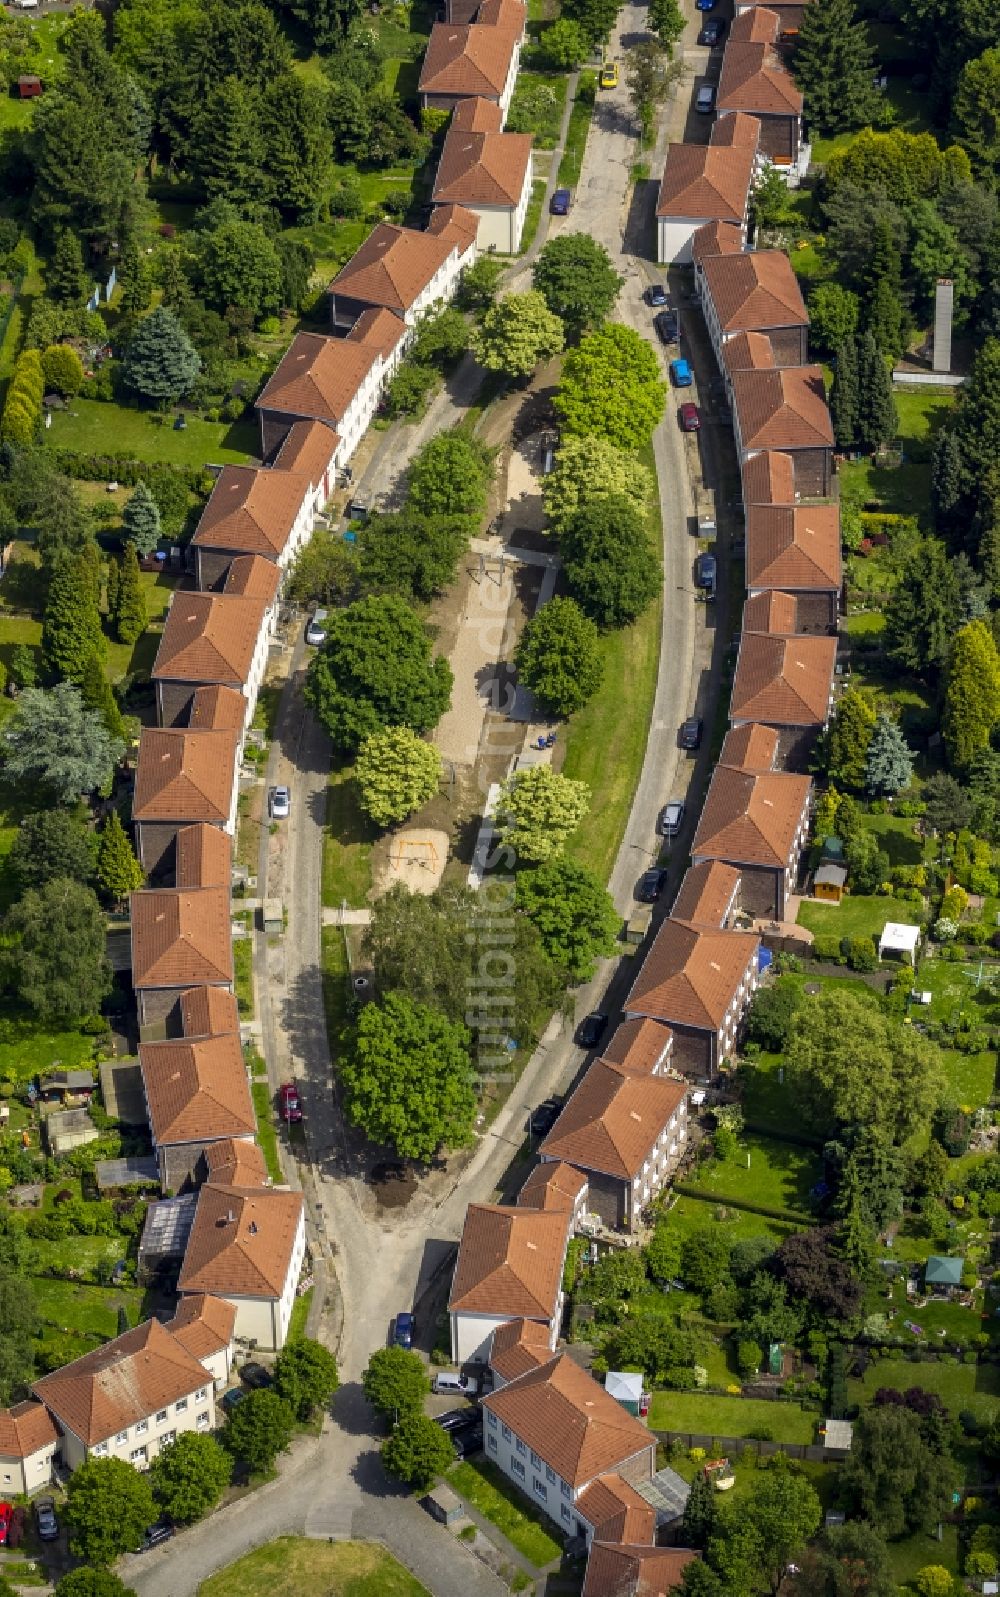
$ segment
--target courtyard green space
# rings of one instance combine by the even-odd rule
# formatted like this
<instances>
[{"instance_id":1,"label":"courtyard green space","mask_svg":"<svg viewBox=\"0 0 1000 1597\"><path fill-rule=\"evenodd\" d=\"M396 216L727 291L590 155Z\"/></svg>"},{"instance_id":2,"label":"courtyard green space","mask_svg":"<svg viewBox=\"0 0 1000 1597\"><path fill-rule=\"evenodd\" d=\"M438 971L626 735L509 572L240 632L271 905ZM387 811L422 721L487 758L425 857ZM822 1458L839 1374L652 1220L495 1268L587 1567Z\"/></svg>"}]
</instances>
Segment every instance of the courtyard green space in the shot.
<instances>
[{"instance_id":1,"label":"courtyard green space","mask_svg":"<svg viewBox=\"0 0 1000 1597\"><path fill-rule=\"evenodd\" d=\"M911 1583L919 1571L928 1565L939 1565L945 1568L955 1577L959 1572L959 1527L954 1524L944 1524L940 1540L933 1532L919 1532L888 1544L889 1559L892 1576L898 1582L905 1584Z\"/></svg>"},{"instance_id":2,"label":"courtyard green space","mask_svg":"<svg viewBox=\"0 0 1000 1597\"><path fill-rule=\"evenodd\" d=\"M677 1197L671 1206L665 1210L670 1228L684 1235L707 1228L722 1227L730 1244L755 1236L770 1236L776 1245L798 1228L791 1223L779 1221L767 1216L716 1204L710 1200L684 1195ZM698 1301L694 1295L685 1293L670 1293L667 1303L680 1309L692 1306ZM724 1216L720 1216L720 1207L724 1207Z\"/></svg>"},{"instance_id":3,"label":"courtyard green space","mask_svg":"<svg viewBox=\"0 0 1000 1597\"><path fill-rule=\"evenodd\" d=\"M847 1383L850 1403L861 1406L869 1402L879 1387L890 1387L902 1391L915 1387L937 1394L955 1417L963 1408L975 1412L981 1420L988 1422L1000 1411L1000 1368L990 1363L969 1364L943 1361L910 1361L903 1358L875 1359L866 1371L863 1380L852 1379ZM911 1317L920 1324L920 1311L914 1311Z\"/></svg>"},{"instance_id":4,"label":"courtyard green space","mask_svg":"<svg viewBox=\"0 0 1000 1597\"><path fill-rule=\"evenodd\" d=\"M108 1288L35 1275L31 1281L43 1327L43 1342L46 1328L101 1340L113 1338L118 1332L119 1309L124 1308L128 1314L130 1326L137 1324L141 1316L144 1292L137 1288Z\"/></svg>"},{"instance_id":5,"label":"courtyard green space","mask_svg":"<svg viewBox=\"0 0 1000 1597\"><path fill-rule=\"evenodd\" d=\"M867 896L848 893L839 905L810 900L802 900L796 921L815 935L833 935L848 937L868 935L877 940L888 921L919 925L922 916L920 906L888 896Z\"/></svg>"},{"instance_id":6,"label":"courtyard green space","mask_svg":"<svg viewBox=\"0 0 1000 1597\"><path fill-rule=\"evenodd\" d=\"M813 1443L818 1418L795 1403L685 1391L655 1391L652 1396L649 1418L650 1429L693 1432L705 1435L743 1437L802 1444Z\"/></svg>"},{"instance_id":7,"label":"courtyard green space","mask_svg":"<svg viewBox=\"0 0 1000 1597\"><path fill-rule=\"evenodd\" d=\"M285 1178L280 1161L274 1117L274 1105L269 1083L265 1080L252 1082L251 1091L257 1122L257 1140L262 1151L270 1178L277 1185L283 1184Z\"/></svg>"},{"instance_id":8,"label":"courtyard green space","mask_svg":"<svg viewBox=\"0 0 1000 1597\"><path fill-rule=\"evenodd\" d=\"M593 114L595 102L592 94L585 92L581 98L581 90L588 84L593 87L594 73L583 73L571 110L563 154L558 169L557 180L559 185L574 188L579 182L589 129Z\"/></svg>"},{"instance_id":9,"label":"courtyard green space","mask_svg":"<svg viewBox=\"0 0 1000 1597\"><path fill-rule=\"evenodd\" d=\"M502 1533L535 1568L542 1568L561 1556L561 1545L549 1534L542 1516L496 1468L481 1458L456 1464L448 1473L448 1483Z\"/></svg>"},{"instance_id":10,"label":"courtyard green space","mask_svg":"<svg viewBox=\"0 0 1000 1597\"><path fill-rule=\"evenodd\" d=\"M808 1212L811 1205L810 1190L820 1178L822 1171L821 1161L814 1152L791 1143L749 1132L741 1139L739 1150L730 1160L711 1159L699 1167L690 1184L734 1203L747 1202L782 1210Z\"/></svg>"},{"instance_id":11,"label":"courtyard green space","mask_svg":"<svg viewBox=\"0 0 1000 1597\"><path fill-rule=\"evenodd\" d=\"M260 1547L212 1576L198 1587L198 1597L431 1597L425 1588L382 1547L372 1543L350 1541L330 1542L286 1536Z\"/></svg>"},{"instance_id":12,"label":"courtyard green space","mask_svg":"<svg viewBox=\"0 0 1000 1597\"><path fill-rule=\"evenodd\" d=\"M56 413L45 440L50 447L84 453L129 455L140 460L199 467L209 464L244 463L260 454L259 432L253 420L245 418L235 423L206 421L194 415L187 415L185 429L175 430L172 414L77 397L66 411Z\"/></svg>"},{"instance_id":13,"label":"courtyard green space","mask_svg":"<svg viewBox=\"0 0 1000 1597\"><path fill-rule=\"evenodd\" d=\"M552 150L556 148L566 98L568 79L562 75L523 70L519 72L507 119L507 126L520 131L531 132L534 136L535 149Z\"/></svg>"},{"instance_id":14,"label":"courtyard green space","mask_svg":"<svg viewBox=\"0 0 1000 1597\"><path fill-rule=\"evenodd\" d=\"M58 1066L70 1069L91 1064L94 1056L94 1038L75 1028L47 1027L40 1024L35 1015L7 999L0 1001L0 1076L24 1084L35 1076Z\"/></svg>"},{"instance_id":15,"label":"courtyard green space","mask_svg":"<svg viewBox=\"0 0 1000 1597\"><path fill-rule=\"evenodd\" d=\"M348 908L362 908L367 903L372 884L371 875L372 848L379 835L378 830L361 809L358 786L353 773L353 764L335 762L331 768L327 793L326 825L323 838L322 901L324 907L339 908L345 901Z\"/></svg>"},{"instance_id":16,"label":"courtyard green space","mask_svg":"<svg viewBox=\"0 0 1000 1597\"><path fill-rule=\"evenodd\" d=\"M919 1346L937 1348L950 1340L967 1343L981 1332L993 1337L995 1328L1000 1335L1000 1327L996 1327L995 1316L984 1315L980 1308L966 1308L960 1303L948 1301L928 1301L919 1307L907 1300L904 1281L900 1278L892 1283L890 1298L883 1289L871 1296L868 1303L869 1313L895 1313L890 1325L894 1334L902 1337L904 1347ZM922 1335L910 1331L905 1327L904 1319L920 1327ZM934 1245L927 1241L925 1258L936 1251ZM920 1239L910 1238L909 1242L917 1245Z\"/></svg>"}]
</instances>

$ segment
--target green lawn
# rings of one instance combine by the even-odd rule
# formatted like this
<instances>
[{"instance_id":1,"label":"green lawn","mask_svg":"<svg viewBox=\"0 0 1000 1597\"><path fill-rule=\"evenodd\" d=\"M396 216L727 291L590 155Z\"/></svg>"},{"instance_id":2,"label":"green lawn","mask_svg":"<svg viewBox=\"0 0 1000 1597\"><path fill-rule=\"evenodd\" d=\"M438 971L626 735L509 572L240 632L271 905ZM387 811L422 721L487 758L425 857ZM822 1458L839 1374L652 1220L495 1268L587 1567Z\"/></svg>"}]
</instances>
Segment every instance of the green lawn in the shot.
<instances>
[{"instance_id":1,"label":"green lawn","mask_svg":"<svg viewBox=\"0 0 1000 1597\"><path fill-rule=\"evenodd\" d=\"M48 1268L89 1271L103 1260L119 1261L126 1257L128 1250L128 1240L120 1236L88 1236L72 1235L59 1240L51 1241L33 1237L31 1245L32 1266L42 1271ZM58 1183L57 1190L62 1190L62 1184Z\"/></svg>"},{"instance_id":2,"label":"green lawn","mask_svg":"<svg viewBox=\"0 0 1000 1597\"><path fill-rule=\"evenodd\" d=\"M498 1470L484 1460L457 1463L448 1474L448 1483L497 1527L529 1562L539 1569L560 1557L561 1547L549 1533L541 1516Z\"/></svg>"},{"instance_id":3,"label":"green lawn","mask_svg":"<svg viewBox=\"0 0 1000 1597\"><path fill-rule=\"evenodd\" d=\"M677 1199L666 1213L669 1227L683 1235L708 1228L722 1227L731 1244L749 1237L764 1235L772 1237L776 1246L796 1229L793 1225L744 1210L726 1208L726 1219L716 1219L717 1204L685 1195ZM668 1301L680 1308L692 1307L695 1300L684 1293L677 1294L671 1293Z\"/></svg>"},{"instance_id":4,"label":"green lawn","mask_svg":"<svg viewBox=\"0 0 1000 1597\"><path fill-rule=\"evenodd\" d=\"M275 1184L280 1185L285 1180L278 1153L277 1136L274 1121L273 1103L269 1083L265 1080L253 1082L251 1088L252 1098L257 1120L257 1140L264 1156L269 1176Z\"/></svg>"},{"instance_id":5,"label":"green lawn","mask_svg":"<svg viewBox=\"0 0 1000 1597\"><path fill-rule=\"evenodd\" d=\"M253 936L233 938L233 952L235 988L240 1017L249 1020L254 1014L253 969ZM233 918L247 922L248 916L237 916Z\"/></svg>"},{"instance_id":6,"label":"green lawn","mask_svg":"<svg viewBox=\"0 0 1000 1597\"><path fill-rule=\"evenodd\" d=\"M797 1404L712 1395L694 1392L657 1391L653 1393L649 1418L650 1428L656 1430L678 1430L720 1436L750 1437L805 1444L813 1443L817 1416L801 1409Z\"/></svg>"},{"instance_id":7,"label":"green lawn","mask_svg":"<svg viewBox=\"0 0 1000 1597\"><path fill-rule=\"evenodd\" d=\"M54 415L51 429L44 436L52 448L99 454L118 453L149 461L164 461L198 468L210 463L244 463L258 454L260 436L252 420L243 420L234 424L207 422L196 416L188 416L185 430L175 431L172 411L164 420L159 413L77 397L69 410Z\"/></svg>"},{"instance_id":8,"label":"green lawn","mask_svg":"<svg viewBox=\"0 0 1000 1597\"><path fill-rule=\"evenodd\" d=\"M897 1582L908 1583L927 1565L941 1565L956 1577L959 1572L959 1531L957 1525L945 1523L940 1541L930 1532L918 1532L911 1536L888 1544L889 1563L892 1576ZM907 1585L907 1590L914 1590L913 1586Z\"/></svg>"},{"instance_id":9,"label":"green lawn","mask_svg":"<svg viewBox=\"0 0 1000 1597\"><path fill-rule=\"evenodd\" d=\"M305 1334L305 1328L315 1289L311 1286L307 1291L297 1296L292 1307L286 1339L287 1343L300 1341Z\"/></svg>"},{"instance_id":10,"label":"green lawn","mask_svg":"<svg viewBox=\"0 0 1000 1597\"><path fill-rule=\"evenodd\" d=\"M347 1541L336 1542L287 1537L266 1544L209 1578L198 1588L198 1597L431 1597L425 1588L383 1548L371 1543Z\"/></svg>"},{"instance_id":11,"label":"green lawn","mask_svg":"<svg viewBox=\"0 0 1000 1597\"><path fill-rule=\"evenodd\" d=\"M922 916L919 906L888 896L865 896L848 894L838 906L805 899L800 907L796 922L817 935L836 935L843 937L869 935L877 940L888 921L918 925Z\"/></svg>"},{"instance_id":12,"label":"green lawn","mask_svg":"<svg viewBox=\"0 0 1000 1597\"><path fill-rule=\"evenodd\" d=\"M380 832L361 810L357 784L353 775L353 765L336 763L331 769L327 798L327 823L324 835L322 889L322 902L325 907L339 908L345 900L349 908L365 907L371 887L371 851Z\"/></svg>"},{"instance_id":13,"label":"green lawn","mask_svg":"<svg viewBox=\"0 0 1000 1597\"><path fill-rule=\"evenodd\" d=\"M594 109L593 98L581 99L578 92L570 114L564 151L558 168L557 181L561 186L575 187L579 182L589 129Z\"/></svg>"},{"instance_id":14,"label":"green lawn","mask_svg":"<svg viewBox=\"0 0 1000 1597\"><path fill-rule=\"evenodd\" d=\"M35 1017L9 1001L0 1002L0 1076L8 1075L20 1082L26 1082L32 1077L60 1065L66 1068L75 1068L90 1064L94 1056L94 1039L74 1029L49 1029L41 1026Z\"/></svg>"},{"instance_id":15,"label":"green lawn","mask_svg":"<svg viewBox=\"0 0 1000 1597\"><path fill-rule=\"evenodd\" d=\"M890 1387L904 1391L912 1386L937 1394L955 1417L963 1409L969 1409L989 1421L1000 1410L1000 1368L988 1363L972 1365L937 1362L911 1362L905 1359L877 1359L867 1370L863 1380L848 1381L850 1403L861 1405L869 1402L877 1388ZM913 1310L910 1317L921 1324L921 1311Z\"/></svg>"},{"instance_id":16,"label":"green lawn","mask_svg":"<svg viewBox=\"0 0 1000 1597\"><path fill-rule=\"evenodd\" d=\"M534 134L535 149L551 150L556 147L566 96L568 79L560 75L522 70L518 76L507 120L507 127ZM526 101L534 106L534 114L525 120L519 116Z\"/></svg>"},{"instance_id":17,"label":"green lawn","mask_svg":"<svg viewBox=\"0 0 1000 1597\"><path fill-rule=\"evenodd\" d=\"M699 1168L692 1183L735 1203L743 1201L780 1209L808 1211L810 1206L810 1190L820 1178L822 1168L818 1156L809 1150L775 1139L750 1133L741 1139L739 1152L730 1161L713 1160Z\"/></svg>"},{"instance_id":18,"label":"green lawn","mask_svg":"<svg viewBox=\"0 0 1000 1597\"><path fill-rule=\"evenodd\" d=\"M519 250L519 254L524 254L531 246L534 240L540 220L547 185L544 180L535 180L532 185L532 190L526 213Z\"/></svg>"},{"instance_id":19,"label":"green lawn","mask_svg":"<svg viewBox=\"0 0 1000 1597\"><path fill-rule=\"evenodd\" d=\"M54 1329L83 1334L103 1339L113 1338L117 1333L119 1307L127 1309L131 1326L139 1322L144 1293L138 1288L107 1288L37 1276L32 1278L32 1285L40 1316L44 1323ZM124 1244L119 1240L119 1249L124 1250ZM86 1239L73 1239L78 1242Z\"/></svg>"},{"instance_id":20,"label":"green lawn","mask_svg":"<svg viewBox=\"0 0 1000 1597\"><path fill-rule=\"evenodd\" d=\"M878 837L880 846L888 855L891 865L896 866L921 864L926 858L928 845L918 830L919 822L911 818L899 817L889 814L867 814L862 817L862 825ZM930 845L932 851L936 846L932 841Z\"/></svg>"},{"instance_id":21,"label":"green lawn","mask_svg":"<svg viewBox=\"0 0 1000 1597\"><path fill-rule=\"evenodd\" d=\"M321 931L323 996L331 1053L336 1056L336 1042L347 1021L348 990L347 985L349 970L343 929L336 926L323 926Z\"/></svg>"}]
</instances>

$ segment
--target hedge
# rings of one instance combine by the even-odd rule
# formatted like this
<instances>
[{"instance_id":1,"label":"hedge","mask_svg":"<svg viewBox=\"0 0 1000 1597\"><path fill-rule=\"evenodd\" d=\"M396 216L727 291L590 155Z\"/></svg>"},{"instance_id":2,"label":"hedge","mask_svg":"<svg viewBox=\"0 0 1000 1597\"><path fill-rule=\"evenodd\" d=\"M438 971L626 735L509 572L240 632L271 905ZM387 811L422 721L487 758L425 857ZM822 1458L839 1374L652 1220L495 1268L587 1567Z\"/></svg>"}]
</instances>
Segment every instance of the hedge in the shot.
<instances>
[{"instance_id":1,"label":"hedge","mask_svg":"<svg viewBox=\"0 0 1000 1597\"><path fill-rule=\"evenodd\" d=\"M192 493L203 495L210 491L215 478L203 469L164 462L145 462L130 456L99 455L62 449L53 452L59 468L72 478L88 481L116 481L125 486L136 486L141 480L149 486L159 477L166 475L178 479Z\"/></svg>"},{"instance_id":2,"label":"hedge","mask_svg":"<svg viewBox=\"0 0 1000 1597\"><path fill-rule=\"evenodd\" d=\"M678 1194L748 1212L796 1225L812 1226L815 1222L815 1216L803 1212L755 1203L740 1199L689 1183L674 1181L672 1190Z\"/></svg>"}]
</instances>

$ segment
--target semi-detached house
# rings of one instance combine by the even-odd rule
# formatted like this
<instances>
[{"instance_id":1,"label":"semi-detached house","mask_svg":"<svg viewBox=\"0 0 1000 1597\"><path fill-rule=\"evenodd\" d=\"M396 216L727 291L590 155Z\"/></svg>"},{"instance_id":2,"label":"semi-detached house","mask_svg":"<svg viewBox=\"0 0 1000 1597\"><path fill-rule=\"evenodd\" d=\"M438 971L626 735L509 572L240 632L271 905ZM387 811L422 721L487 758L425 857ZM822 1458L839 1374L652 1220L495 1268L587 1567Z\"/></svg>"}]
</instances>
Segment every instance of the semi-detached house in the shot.
<instances>
[{"instance_id":1,"label":"semi-detached house","mask_svg":"<svg viewBox=\"0 0 1000 1597\"><path fill-rule=\"evenodd\" d=\"M545 1329L550 1349L554 1349L559 1333L563 1302L563 1273L574 1209L568 1201L565 1208L544 1209L473 1203L467 1211L449 1298L452 1360L457 1364L486 1359L494 1330L510 1319L529 1319Z\"/></svg>"},{"instance_id":2,"label":"semi-detached house","mask_svg":"<svg viewBox=\"0 0 1000 1597\"><path fill-rule=\"evenodd\" d=\"M723 1060L734 1052L748 1008L758 984L758 954L761 940L754 934L668 919L661 925L623 1007L628 1018L647 1017L669 1025L674 1037L673 1062L676 1068L699 1078L711 1077Z\"/></svg>"},{"instance_id":3,"label":"semi-detached house","mask_svg":"<svg viewBox=\"0 0 1000 1597\"><path fill-rule=\"evenodd\" d=\"M229 887L213 887L194 890L144 890L131 895L131 953L132 985L136 992L141 1038L152 1040L172 1034L183 994L192 987L213 986L232 991L234 973L231 932Z\"/></svg>"},{"instance_id":4,"label":"semi-detached house","mask_svg":"<svg viewBox=\"0 0 1000 1597\"><path fill-rule=\"evenodd\" d=\"M432 196L435 205L450 203L466 207L477 219L477 250L493 249L505 254L517 254L532 189L532 135L501 131L504 113L495 102L474 98L460 102L453 113L438 164Z\"/></svg>"},{"instance_id":5,"label":"semi-detached house","mask_svg":"<svg viewBox=\"0 0 1000 1597\"><path fill-rule=\"evenodd\" d=\"M476 21L468 23L437 22L433 25L421 69L418 85L421 108L451 111L464 99L479 98L494 101L506 119L516 82L526 15L525 7L517 0L490 0L479 8Z\"/></svg>"},{"instance_id":6,"label":"semi-detached house","mask_svg":"<svg viewBox=\"0 0 1000 1597\"><path fill-rule=\"evenodd\" d=\"M59 1446L59 1434L47 1409L39 1402L28 1399L0 1412L0 1496L7 1499L22 1495L29 1495L49 1484L52 1477L53 1462Z\"/></svg>"},{"instance_id":7,"label":"semi-detached house","mask_svg":"<svg viewBox=\"0 0 1000 1597\"><path fill-rule=\"evenodd\" d=\"M692 260L693 239L706 225L723 224L733 229L732 237L737 248L745 246L749 198L756 159L756 147L748 143L731 147L669 144L657 202L657 259L663 263L684 264Z\"/></svg>"},{"instance_id":8,"label":"semi-detached house","mask_svg":"<svg viewBox=\"0 0 1000 1597\"><path fill-rule=\"evenodd\" d=\"M329 285L333 329L349 332L367 310L388 310L411 331L433 305L452 299L464 269L475 260L478 219L454 206L449 211L433 213L439 226L420 231L384 222L377 226ZM334 350L344 347L335 343Z\"/></svg>"},{"instance_id":9,"label":"semi-detached house","mask_svg":"<svg viewBox=\"0 0 1000 1597\"><path fill-rule=\"evenodd\" d=\"M809 149L803 140L803 97L777 46L781 23L775 10L761 7L744 16L736 16L724 52L715 107L720 120L737 113L751 114L761 122L761 150L776 167L794 179L804 176L809 160Z\"/></svg>"},{"instance_id":10,"label":"semi-detached house","mask_svg":"<svg viewBox=\"0 0 1000 1597\"><path fill-rule=\"evenodd\" d=\"M837 626L843 577L842 566L840 510L836 503L795 504L789 503L749 503L746 512L746 585L751 599L772 590L794 595L798 602L797 615L803 623L797 630L832 631Z\"/></svg>"},{"instance_id":11,"label":"semi-detached house","mask_svg":"<svg viewBox=\"0 0 1000 1597\"><path fill-rule=\"evenodd\" d=\"M779 733L778 765L781 769L804 770L817 736L827 724L833 708L837 642L835 637L812 635L781 636L744 631L741 636L731 698L730 718L734 727L749 722L770 726Z\"/></svg>"},{"instance_id":12,"label":"semi-detached house","mask_svg":"<svg viewBox=\"0 0 1000 1597\"><path fill-rule=\"evenodd\" d=\"M262 454L265 458L279 450L295 423L304 419L322 422L336 437L335 465L339 468L348 463L374 416L383 385L385 361L379 346L299 331L255 403L260 420ZM277 485L267 491L276 495L282 491Z\"/></svg>"},{"instance_id":13,"label":"semi-detached house","mask_svg":"<svg viewBox=\"0 0 1000 1597\"><path fill-rule=\"evenodd\" d=\"M195 1216L178 1280L178 1289L183 1296L206 1293L230 1303L235 1309L235 1335L265 1349L279 1350L285 1342L305 1253L304 1200L301 1193L280 1189L243 1188L209 1182L200 1188Z\"/></svg>"},{"instance_id":14,"label":"semi-detached house","mask_svg":"<svg viewBox=\"0 0 1000 1597\"><path fill-rule=\"evenodd\" d=\"M201 686L222 685L242 694L247 701L246 721L251 719L266 667L270 642L276 622L279 573L277 566L258 556L244 556L232 562L223 592L178 592L167 616L152 673L157 699L158 718L162 726L182 726L188 721L194 692Z\"/></svg>"},{"instance_id":15,"label":"semi-detached house","mask_svg":"<svg viewBox=\"0 0 1000 1597\"><path fill-rule=\"evenodd\" d=\"M191 730L187 728L146 727L141 730L133 802L133 815L139 859L147 876L153 876L172 864L179 830L194 824L207 824L234 835L238 793L236 770L241 738L235 730Z\"/></svg>"},{"instance_id":16,"label":"semi-detached house","mask_svg":"<svg viewBox=\"0 0 1000 1597\"><path fill-rule=\"evenodd\" d=\"M322 507L334 485L337 434L319 422L294 422L279 452L279 459L294 438L316 458L303 470L226 465L221 469L191 542L196 584L200 591L223 590L236 556L257 556L281 571L285 569L312 533L317 509Z\"/></svg>"}]
</instances>

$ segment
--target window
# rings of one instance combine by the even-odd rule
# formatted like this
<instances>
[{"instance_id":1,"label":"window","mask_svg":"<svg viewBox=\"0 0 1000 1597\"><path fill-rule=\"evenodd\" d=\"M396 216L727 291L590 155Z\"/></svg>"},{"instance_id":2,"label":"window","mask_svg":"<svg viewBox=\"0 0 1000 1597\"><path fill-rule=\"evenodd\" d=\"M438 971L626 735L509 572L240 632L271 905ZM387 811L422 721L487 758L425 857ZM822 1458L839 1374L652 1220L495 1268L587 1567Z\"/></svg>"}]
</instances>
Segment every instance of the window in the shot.
<instances>
[{"instance_id":1,"label":"window","mask_svg":"<svg viewBox=\"0 0 1000 1597\"><path fill-rule=\"evenodd\" d=\"M524 1480L526 1473L524 1464L517 1458L511 1459L511 1465L513 1472L519 1479Z\"/></svg>"},{"instance_id":2,"label":"window","mask_svg":"<svg viewBox=\"0 0 1000 1597\"><path fill-rule=\"evenodd\" d=\"M496 1429L497 1425L497 1421L496 1414L492 1411L487 1411L487 1423L492 1429Z\"/></svg>"},{"instance_id":3,"label":"window","mask_svg":"<svg viewBox=\"0 0 1000 1597\"><path fill-rule=\"evenodd\" d=\"M208 1410L199 1413L196 1418L196 1428L201 1431L209 1429L210 1420Z\"/></svg>"},{"instance_id":4,"label":"window","mask_svg":"<svg viewBox=\"0 0 1000 1597\"><path fill-rule=\"evenodd\" d=\"M171 1430L163 1434L160 1440L160 1444L161 1450L168 1446L176 1440L177 1434L176 1430Z\"/></svg>"},{"instance_id":5,"label":"window","mask_svg":"<svg viewBox=\"0 0 1000 1597\"><path fill-rule=\"evenodd\" d=\"M207 1387L203 1387L195 1393L195 1400L197 1401L204 1400L207 1394Z\"/></svg>"},{"instance_id":6,"label":"window","mask_svg":"<svg viewBox=\"0 0 1000 1597\"><path fill-rule=\"evenodd\" d=\"M141 1464L146 1462L147 1458L147 1448L143 1445L129 1452L130 1462L134 1464Z\"/></svg>"},{"instance_id":7,"label":"window","mask_svg":"<svg viewBox=\"0 0 1000 1597\"><path fill-rule=\"evenodd\" d=\"M137 1434L145 1433L148 1429L148 1420L141 1420L136 1423L135 1429Z\"/></svg>"},{"instance_id":8,"label":"window","mask_svg":"<svg viewBox=\"0 0 1000 1597\"><path fill-rule=\"evenodd\" d=\"M92 1451L95 1456L103 1456L108 1454L108 1442L102 1442L95 1445Z\"/></svg>"},{"instance_id":9,"label":"window","mask_svg":"<svg viewBox=\"0 0 1000 1597\"><path fill-rule=\"evenodd\" d=\"M533 1493L543 1501L547 1501L547 1488L536 1476L533 1480Z\"/></svg>"},{"instance_id":10,"label":"window","mask_svg":"<svg viewBox=\"0 0 1000 1597\"><path fill-rule=\"evenodd\" d=\"M488 1439L488 1446L491 1451L496 1452L498 1447L497 1438L491 1435Z\"/></svg>"},{"instance_id":11,"label":"window","mask_svg":"<svg viewBox=\"0 0 1000 1597\"><path fill-rule=\"evenodd\" d=\"M555 1472L550 1467L546 1465L546 1477L550 1484L555 1484L557 1479Z\"/></svg>"},{"instance_id":12,"label":"window","mask_svg":"<svg viewBox=\"0 0 1000 1597\"><path fill-rule=\"evenodd\" d=\"M504 1440L509 1442L511 1439L511 1430L509 1426L503 1423L502 1428L502 1435Z\"/></svg>"},{"instance_id":13,"label":"window","mask_svg":"<svg viewBox=\"0 0 1000 1597\"><path fill-rule=\"evenodd\" d=\"M566 1523L571 1523L572 1517L571 1510L565 1505L561 1505L561 1516Z\"/></svg>"},{"instance_id":14,"label":"window","mask_svg":"<svg viewBox=\"0 0 1000 1597\"><path fill-rule=\"evenodd\" d=\"M180 1413L186 1411L188 1407L188 1398L182 1398L175 1403L175 1413Z\"/></svg>"},{"instance_id":15,"label":"window","mask_svg":"<svg viewBox=\"0 0 1000 1597\"><path fill-rule=\"evenodd\" d=\"M540 1457L532 1449L531 1454L531 1460L532 1466L536 1469L540 1469L542 1466Z\"/></svg>"},{"instance_id":16,"label":"window","mask_svg":"<svg viewBox=\"0 0 1000 1597\"><path fill-rule=\"evenodd\" d=\"M155 1420L157 1424L161 1423L166 1420L168 1411L164 1408L156 1413Z\"/></svg>"},{"instance_id":17,"label":"window","mask_svg":"<svg viewBox=\"0 0 1000 1597\"><path fill-rule=\"evenodd\" d=\"M126 1428L115 1435L115 1442L119 1444L124 1443L128 1437L128 1432Z\"/></svg>"},{"instance_id":18,"label":"window","mask_svg":"<svg viewBox=\"0 0 1000 1597\"><path fill-rule=\"evenodd\" d=\"M516 1436L515 1440L515 1444L518 1454L525 1455L527 1451L526 1445L522 1439Z\"/></svg>"},{"instance_id":19,"label":"window","mask_svg":"<svg viewBox=\"0 0 1000 1597\"><path fill-rule=\"evenodd\" d=\"M564 1481L560 1483L563 1497L569 1499L571 1496L571 1487Z\"/></svg>"}]
</instances>

